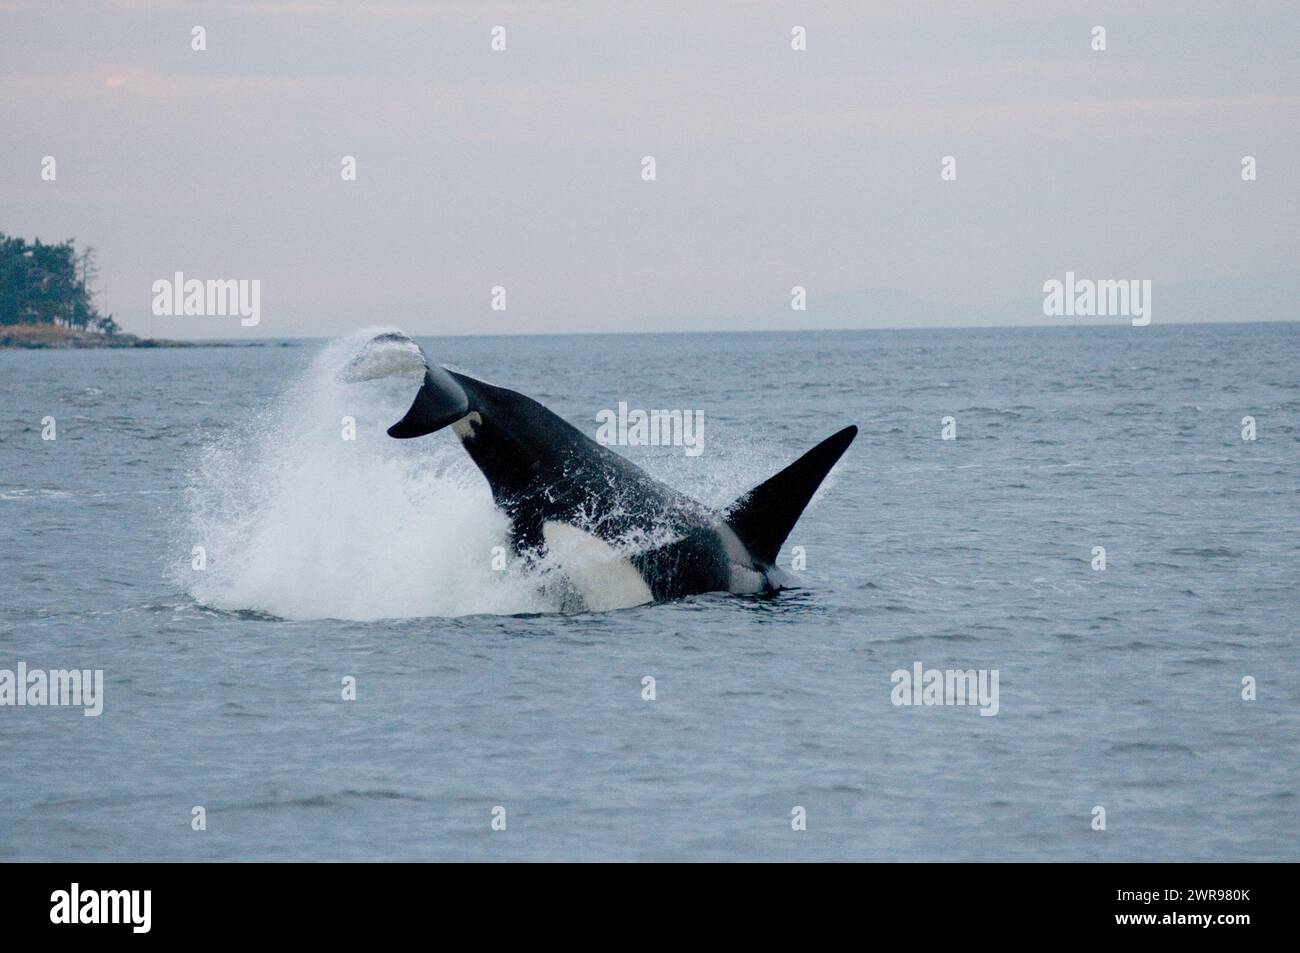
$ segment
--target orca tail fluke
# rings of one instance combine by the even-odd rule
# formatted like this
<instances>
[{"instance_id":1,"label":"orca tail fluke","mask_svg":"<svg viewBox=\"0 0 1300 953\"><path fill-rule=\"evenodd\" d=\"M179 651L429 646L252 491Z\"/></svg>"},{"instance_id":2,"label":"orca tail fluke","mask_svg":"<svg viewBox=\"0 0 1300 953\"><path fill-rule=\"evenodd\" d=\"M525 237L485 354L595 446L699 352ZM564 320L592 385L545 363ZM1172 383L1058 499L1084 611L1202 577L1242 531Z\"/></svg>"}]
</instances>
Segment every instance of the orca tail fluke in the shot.
<instances>
[{"instance_id":1,"label":"orca tail fluke","mask_svg":"<svg viewBox=\"0 0 1300 953\"><path fill-rule=\"evenodd\" d=\"M849 426L821 442L793 463L738 499L727 511L726 522L755 558L770 565L774 564L781 547L824 478L850 445L859 430L856 426Z\"/></svg>"},{"instance_id":2,"label":"orca tail fluke","mask_svg":"<svg viewBox=\"0 0 1300 953\"><path fill-rule=\"evenodd\" d=\"M400 421L387 430L393 438L408 439L432 433L458 420L473 409L467 392L446 369L430 363L419 344L402 332L394 329L381 332L370 339L340 371L340 379L349 383L389 378L420 380L420 385L411 407Z\"/></svg>"},{"instance_id":3,"label":"orca tail fluke","mask_svg":"<svg viewBox=\"0 0 1300 953\"><path fill-rule=\"evenodd\" d=\"M466 415L471 408L468 397L464 390L446 370L435 365L426 366L422 384L410 408L402 419L388 429L387 434L398 439L408 439L425 435L437 431Z\"/></svg>"}]
</instances>

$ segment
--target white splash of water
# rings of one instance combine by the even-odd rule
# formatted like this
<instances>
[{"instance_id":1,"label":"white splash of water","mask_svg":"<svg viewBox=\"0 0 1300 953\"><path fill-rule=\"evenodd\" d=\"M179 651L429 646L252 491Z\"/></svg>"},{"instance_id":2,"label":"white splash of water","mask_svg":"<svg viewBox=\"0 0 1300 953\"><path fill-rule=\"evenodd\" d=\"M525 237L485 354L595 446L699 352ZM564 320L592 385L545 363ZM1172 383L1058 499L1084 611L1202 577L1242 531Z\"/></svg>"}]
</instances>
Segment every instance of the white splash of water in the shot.
<instances>
[{"instance_id":1,"label":"white splash of water","mask_svg":"<svg viewBox=\"0 0 1300 953\"><path fill-rule=\"evenodd\" d=\"M294 620L332 618L354 620L557 611L557 599L543 591L538 573L493 570L493 547L508 547L507 520L494 506L487 485L449 431L416 440L395 441L384 432L408 407L419 381L392 380L346 383L339 372L380 329L369 329L331 343L275 403L232 436L205 449L189 489L185 552L196 544L206 549L207 569L195 572L188 561L176 574L199 603L226 610L255 610ZM344 416L356 419L356 440L343 440Z\"/></svg>"}]
</instances>

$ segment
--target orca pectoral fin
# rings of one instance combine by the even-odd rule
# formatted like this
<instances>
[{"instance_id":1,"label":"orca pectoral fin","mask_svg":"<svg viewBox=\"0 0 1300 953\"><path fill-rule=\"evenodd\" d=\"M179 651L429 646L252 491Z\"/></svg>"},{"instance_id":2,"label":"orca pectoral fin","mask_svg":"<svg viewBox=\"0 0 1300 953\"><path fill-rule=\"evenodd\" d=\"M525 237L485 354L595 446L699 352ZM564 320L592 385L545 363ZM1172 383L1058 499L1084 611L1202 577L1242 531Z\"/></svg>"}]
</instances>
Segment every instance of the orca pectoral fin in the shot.
<instances>
[{"instance_id":1,"label":"orca pectoral fin","mask_svg":"<svg viewBox=\"0 0 1300 953\"><path fill-rule=\"evenodd\" d=\"M753 557L769 565L774 564L781 547L820 484L854 439L858 428L850 426L829 437L784 469L737 500L727 511L726 521Z\"/></svg>"},{"instance_id":2,"label":"orca pectoral fin","mask_svg":"<svg viewBox=\"0 0 1300 953\"><path fill-rule=\"evenodd\" d=\"M465 416L470 410L469 400L464 390L447 371L439 366L426 367L422 384L410 408L402 419L387 430L389 436L400 439L408 439L432 433Z\"/></svg>"}]
</instances>

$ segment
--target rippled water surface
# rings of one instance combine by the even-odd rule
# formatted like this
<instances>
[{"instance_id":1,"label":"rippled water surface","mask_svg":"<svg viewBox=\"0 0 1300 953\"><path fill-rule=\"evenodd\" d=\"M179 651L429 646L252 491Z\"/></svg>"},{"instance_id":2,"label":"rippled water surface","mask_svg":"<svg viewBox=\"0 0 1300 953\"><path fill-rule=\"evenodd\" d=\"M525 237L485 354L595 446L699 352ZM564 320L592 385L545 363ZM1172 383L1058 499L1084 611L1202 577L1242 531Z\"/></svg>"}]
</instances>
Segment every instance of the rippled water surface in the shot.
<instances>
[{"instance_id":1,"label":"rippled water surface","mask_svg":"<svg viewBox=\"0 0 1300 953\"><path fill-rule=\"evenodd\" d=\"M144 351L0 352L0 667L103 669L106 701L100 718L58 708L0 708L0 859L30 859L1300 859L1300 424L1300 324L841 333L432 339L421 342L435 359L536 397L591 434L604 407L683 408L705 412L705 452L633 447L626 452L664 480L720 507L846 423L862 431L784 547L804 547L803 588L765 599L711 596L603 614L562 615L533 578L489 565L506 525L451 434L399 443L383 435L412 396L393 383L340 387L330 370L353 343ZM891 705L891 672L925 667L999 670L1000 710ZM340 440L342 416L356 418L357 440ZM207 831L191 830L193 806L207 808ZM952 415L958 439L940 440L941 417ZM807 831L791 830L793 806L806 808ZM357 700L340 700L343 677L356 678ZM1258 439L1242 441L1242 417L1255 417ZM44 416L57 419L57 440L40 439ZM1258 700L1242 701L1243 677L1257 680ZM1107 831L1090 829L1096 805L1106 807ZM507 830L489 828L496 805L506 808ZM1092 569L1093 547L1106 547L1106 571ZM192 547L204 546L207 568L191 569ZM655 701L642 700L643 677L655 678Z\"/></svg>"}]
</instances>

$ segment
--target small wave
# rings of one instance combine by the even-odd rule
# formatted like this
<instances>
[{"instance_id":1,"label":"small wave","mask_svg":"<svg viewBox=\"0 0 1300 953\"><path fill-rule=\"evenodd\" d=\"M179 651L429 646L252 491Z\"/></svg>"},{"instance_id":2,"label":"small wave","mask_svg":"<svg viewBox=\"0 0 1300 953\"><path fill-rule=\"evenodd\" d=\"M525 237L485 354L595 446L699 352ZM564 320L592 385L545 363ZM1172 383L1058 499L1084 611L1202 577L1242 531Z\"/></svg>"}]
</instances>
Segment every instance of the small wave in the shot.
<instances>
[{"instance_id":1,"label":"small wave","mask_svg":"<svg viewBox=\"0 0 1300 953\"><path fill-rule=\"evenodd\" d=\"M961 408L956 412L966 414L977 414L1007 420L1022 420L1024 415L1013 409L1000 408L983 406L975 406L971 407Z\"/></svg>"},{"instance_id":2,"label":"small wave","mask_svg":"<svg viewBox=\"0 0 1300 953\"><path fill-rule=\"evenodd\" d=\"M1181 744L1169 742L1144 742L1125 742L1113 744L1107 749L1107 755L1119 755L1148 753L1155 754L1177 754L1195 758L1197 754L1189 747Z\"/></svg>"},{"instance_id":3,"label":"small wave","mask_svg":"<svg viewBox=\"0 0 1300 953\"><path fill-rule=\"evenodd\" d=\"M1225 547L1205 547L1199 548L1184 547L1172 549L1168 551L1171 555L1196 557L1201 558L1238 558L1241 554Z\"/></svg>"},{"instance_id":4,"label":"small wave","mask_svg":"<svg viewBox=\"0 0 1300 953\"><path fill-rule=\"evenodd\" d=\"M70 498L75 495L68 491L49 489L21 488L0 490L0 501L14 502L52 500L62 500Z\"/></svg>"},{"instance_id":5,"label":"small wave","mask_svg":"<svg viewBox=\"0 0 1300 953\"><path fill-rule=\"evenodd\" d=\"M288 798L241 802L233 804L223 809L225 811L256 811L289 808L335 808L352 803L372 801L409 801L417 803L428 803L428 798L388 789L364 790L346 789L340 791Z\"/></svg>"}]
</instances>

